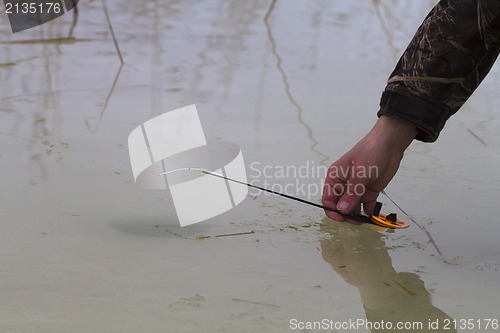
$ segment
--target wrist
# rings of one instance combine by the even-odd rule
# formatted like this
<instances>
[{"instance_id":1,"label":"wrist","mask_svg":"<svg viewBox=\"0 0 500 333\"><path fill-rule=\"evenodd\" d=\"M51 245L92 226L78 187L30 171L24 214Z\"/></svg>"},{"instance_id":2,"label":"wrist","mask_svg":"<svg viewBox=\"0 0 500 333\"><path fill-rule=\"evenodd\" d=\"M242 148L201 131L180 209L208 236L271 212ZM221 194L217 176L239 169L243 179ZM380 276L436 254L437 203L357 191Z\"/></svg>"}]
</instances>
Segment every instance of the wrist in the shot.
<instances>
[{"instance_id":1,"label":"wrist","mask_svg":"<svg viewBox=\"0 0 500 333\"><path fill-rule=\"evenodd\" d=\"M391 116L381 115L372 130L377 140L381 140L383 144L388 145L397 151L402 152L409 146L418 133L417 128L411 123L405 120Z\"/></svg>"}]
</instances>

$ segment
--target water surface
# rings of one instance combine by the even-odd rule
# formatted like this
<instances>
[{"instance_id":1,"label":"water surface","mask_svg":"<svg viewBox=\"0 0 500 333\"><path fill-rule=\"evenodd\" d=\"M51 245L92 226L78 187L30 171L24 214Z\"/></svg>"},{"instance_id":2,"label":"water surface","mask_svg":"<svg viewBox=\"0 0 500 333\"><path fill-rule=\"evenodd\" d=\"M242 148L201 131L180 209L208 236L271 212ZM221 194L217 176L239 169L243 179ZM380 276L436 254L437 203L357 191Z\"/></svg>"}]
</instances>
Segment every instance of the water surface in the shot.
<instances>
[{"instance_id":1,"label":"water surface","mask_svg":"<svg viewBox=\"0 0 500 333\"><path fill-rule=\"evenodd\" d=\"M322 176L312 173L298 180L290 175L265 177L256 170L291 166L322 170L351 147L375 122L381 90L398 57L434 2L430 1L275 1L105 1L124 61L121 66L100 0L80 2L76 26L71 13L40 27L12 35L5 13L0 14L0 209L2 213L0 239L0 328L6 332L222 332L289 331L292 318L302 322L326 319L342 322L356 319L407 321L478 319L499 319L500 226L495 208L500 192L498 98L500 75L497 65L463 109L450 120L436 144L413 143L397 176L387 189L388 196L380 195L386 212L394 211L402 216L401 207L418 225L391 233L328 221L321 210L265 194L255 195L233 210L211 220L185 228L179 228L168 192L143 191L134 184L129 162L127 135L139 124L159 114L193 103L197 105L208 141L231 141L241 146L249 175L262 184L295 185L297 194L318 202ZM306 194L299 186L313 183ZM237 236L214 237L232 233L245 233ZM54 42L53 38L67 38L65 42Z\"/></svg>"}]
</instances>

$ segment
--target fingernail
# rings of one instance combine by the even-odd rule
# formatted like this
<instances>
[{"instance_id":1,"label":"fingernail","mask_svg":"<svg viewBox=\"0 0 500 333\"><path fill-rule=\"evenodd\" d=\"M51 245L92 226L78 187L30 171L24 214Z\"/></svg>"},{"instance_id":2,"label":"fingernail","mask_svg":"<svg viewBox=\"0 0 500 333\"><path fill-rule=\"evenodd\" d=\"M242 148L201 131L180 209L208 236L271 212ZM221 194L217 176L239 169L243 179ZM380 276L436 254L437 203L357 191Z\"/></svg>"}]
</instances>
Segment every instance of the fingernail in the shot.
<instances>
[{"instance_id":1,"label":"fingernail","mask_svg":"<svg viewBox=\"0 0 500 333\"><path fill-rule=\"evenodd\" d=\"M338 210L343 211L349 208L349 204L345 201L342 201L338 203L337 208Z\"/></svg>"}]
</instances>

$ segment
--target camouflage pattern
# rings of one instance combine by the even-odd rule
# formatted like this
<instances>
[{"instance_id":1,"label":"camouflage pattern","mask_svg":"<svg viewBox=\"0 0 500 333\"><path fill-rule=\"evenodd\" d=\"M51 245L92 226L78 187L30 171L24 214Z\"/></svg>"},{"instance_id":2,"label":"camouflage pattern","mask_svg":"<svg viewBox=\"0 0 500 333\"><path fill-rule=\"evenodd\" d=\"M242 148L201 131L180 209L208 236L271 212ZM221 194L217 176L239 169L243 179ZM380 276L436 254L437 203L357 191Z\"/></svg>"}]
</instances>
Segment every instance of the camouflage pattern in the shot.
<instances>
[{"instance_id":1,"label":"camouflage pattern","mask_svg":"<svg viewBox=\"0 0 500 333\"><path fill-rule=\"evenodd\" d=\"M436 140L446 121L457 112L478 86L490 70L500 51L500 1L486 0L443 0L436 5L424 20L391 74L381 99L379 115L392 115L409 121L416 125L419 131L416 139L426 142L432 142Z\"/></svg>"}]
</instances>

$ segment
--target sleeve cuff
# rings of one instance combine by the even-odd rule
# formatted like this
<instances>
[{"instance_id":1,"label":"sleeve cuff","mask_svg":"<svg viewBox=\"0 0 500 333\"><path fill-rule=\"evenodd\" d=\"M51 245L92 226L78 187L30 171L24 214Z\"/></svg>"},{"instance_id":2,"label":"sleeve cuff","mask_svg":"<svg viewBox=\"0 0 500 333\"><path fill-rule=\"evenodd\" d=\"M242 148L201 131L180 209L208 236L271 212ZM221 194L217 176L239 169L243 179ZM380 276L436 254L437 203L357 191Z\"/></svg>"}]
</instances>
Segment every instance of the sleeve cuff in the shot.
<instances>
[{"instance_id":1,"label":"sleeve cuff","mask_svg":"<svg viewBox=\"0 0 500 333\"><path fill-rule=\"evenodd\" d=\"M388 115L396 117L407 121L415 125L418 129L418 133L415 139L425 142L432 142L436 141L448 118L448 113L439 105L430 101L408 93L401 92L385 91L382 95L380 103L380 109L376 116Z\"/></svg>"}]
</instances>

